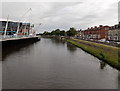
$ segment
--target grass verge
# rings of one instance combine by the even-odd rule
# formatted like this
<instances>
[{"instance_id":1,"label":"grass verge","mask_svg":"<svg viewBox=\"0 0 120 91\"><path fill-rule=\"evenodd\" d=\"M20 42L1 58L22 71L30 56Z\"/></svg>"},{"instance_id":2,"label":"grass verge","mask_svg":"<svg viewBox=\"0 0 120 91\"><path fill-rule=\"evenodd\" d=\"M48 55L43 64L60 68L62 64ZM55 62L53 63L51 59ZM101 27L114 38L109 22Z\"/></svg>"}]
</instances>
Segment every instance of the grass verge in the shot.
<instances>
[{"instance_id":1,"label":"grass verge","mask_svg":"<svg viewBox=\"0 0 120 91\"><path fill-rule=\"evenodd\" d=\"M67 39L67 42L71 43L77 46L78 47L79 47L85 51L91 54L101 60L102 60L110 65L115 68L119 70L120 70L120 48L110 46L102 44L92 42L83 40L73 39Z\"/></svg>"}]
</instances>

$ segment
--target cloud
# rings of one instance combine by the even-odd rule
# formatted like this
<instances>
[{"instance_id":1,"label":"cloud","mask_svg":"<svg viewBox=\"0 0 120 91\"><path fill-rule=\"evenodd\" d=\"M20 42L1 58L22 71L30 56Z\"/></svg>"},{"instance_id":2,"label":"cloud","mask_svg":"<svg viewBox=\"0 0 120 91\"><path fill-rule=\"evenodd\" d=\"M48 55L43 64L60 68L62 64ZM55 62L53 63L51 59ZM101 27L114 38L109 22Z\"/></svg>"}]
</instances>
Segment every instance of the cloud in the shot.
<instances>
[{"instance_id":1,"label":"cloud","mask_svg":"<svg viewBox=\"0 0 120 91\"><path fill-rule=\"evenodd\" d=\"M97 25L97 26L101 24L106 25L113 25L117 23L118 21L118 0L97 0L79 0L79 2L3 2L2 5L2 12L3 18L6 18L8 14L10 15L10 19L15 20L19 20L20 17L30 8L32 8L32 17L31 22L36 24L40 23L44 23L42 25L38 27L37 32L42 32L46 30L47 31L51 31L58 28L67 30L71 27L74 27L78 29L84 29L93 26ZM29 15L25 17L21 20L28 19L26 18L30 15L28 14ZM37 28L37 25L36 26Z\"/></svg>"}]
</instances>

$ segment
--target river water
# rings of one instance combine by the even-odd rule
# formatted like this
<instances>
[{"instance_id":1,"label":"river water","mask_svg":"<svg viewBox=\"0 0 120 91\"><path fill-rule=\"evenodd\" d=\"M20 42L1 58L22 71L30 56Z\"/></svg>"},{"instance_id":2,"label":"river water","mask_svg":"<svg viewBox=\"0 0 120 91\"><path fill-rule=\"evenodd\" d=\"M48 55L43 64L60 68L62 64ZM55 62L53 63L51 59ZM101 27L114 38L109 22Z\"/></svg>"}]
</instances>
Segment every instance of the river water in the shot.
<instances>
[{"instance_id":1,"label":"river water","mask_svg":"<svg viewBox=\"0 0 120 91\"><path fill-rule=\"evenodd\" d=\"M35 43L28 44L24 43L24 45L15 45L15 47L12 47L8 49L4 49L2 57L3 57L2 68L2 85L3 89L117 89L118 87L118 71L103 62L102 62L93 56L87 53L71 44L59 40L53 39L42 38L41 40Z\"/></svg>"}]
</instances>

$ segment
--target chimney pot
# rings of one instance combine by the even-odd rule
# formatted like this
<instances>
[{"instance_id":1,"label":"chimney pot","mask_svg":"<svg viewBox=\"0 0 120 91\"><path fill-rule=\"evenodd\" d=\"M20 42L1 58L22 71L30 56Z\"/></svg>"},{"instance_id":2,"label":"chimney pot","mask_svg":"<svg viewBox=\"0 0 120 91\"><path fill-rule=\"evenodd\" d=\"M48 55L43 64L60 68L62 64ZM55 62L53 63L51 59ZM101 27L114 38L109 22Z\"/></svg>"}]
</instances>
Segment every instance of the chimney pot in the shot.
<instances>
[{"instance_id":1,"label":"chimney pot","mask_svg":"<svg viewBox=\"0 0 120 91\"><path fill-rule=\"evenodd\" d=\"M99 25L99 27L102 27L104 25Z\"/></svg>"}]
</instances>

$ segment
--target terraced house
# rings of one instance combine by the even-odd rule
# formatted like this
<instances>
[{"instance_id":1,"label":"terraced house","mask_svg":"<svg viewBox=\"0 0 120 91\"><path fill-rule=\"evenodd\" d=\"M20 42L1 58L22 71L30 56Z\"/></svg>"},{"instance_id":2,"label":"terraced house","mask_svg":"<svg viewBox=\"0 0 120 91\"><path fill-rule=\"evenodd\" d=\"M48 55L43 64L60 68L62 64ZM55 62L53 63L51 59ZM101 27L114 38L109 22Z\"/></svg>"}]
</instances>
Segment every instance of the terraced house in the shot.
<instances>
[{"instance_id":1,"label":"terraced house","mask_svg":"<svg viewBox=\"0 0 120 91\"><path fill-rule=\"evenodd\" d=\"M89 28L85 30L83 30L79 32L81 34L79 34L81 39L86 39L87 40L91 39L95 40L99 40L103 39L108 40L108 32L110 27L108 26L104 26L100 25L98 28L97 26Z\"/></svg>"},{"instance_id":2,"label":"terraced house","mask_svg":"<svg viewBox=\"0 0 120 91\"><path fill-rule=\"evenodd\" d=\"M119 41L120 43L120 21L119 24L117 24L111 27L109 31L108 32L108 40L111 41Z\"/></svg>"}]
</instances>

